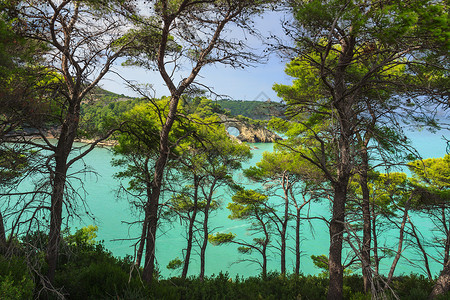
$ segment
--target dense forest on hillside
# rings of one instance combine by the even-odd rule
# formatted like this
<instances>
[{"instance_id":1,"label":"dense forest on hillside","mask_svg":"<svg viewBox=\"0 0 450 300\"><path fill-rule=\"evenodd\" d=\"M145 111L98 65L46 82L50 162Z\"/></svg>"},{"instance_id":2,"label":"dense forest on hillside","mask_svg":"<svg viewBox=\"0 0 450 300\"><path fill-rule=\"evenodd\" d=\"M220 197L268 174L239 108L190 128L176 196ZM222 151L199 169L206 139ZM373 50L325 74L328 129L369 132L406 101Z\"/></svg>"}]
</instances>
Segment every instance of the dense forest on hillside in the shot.
<instances>
[{"instance_id":1,"label":"dense forest on hillside","mask_svg":"<svg viewBox=\"0 0 450 300\"><path fill-rule=\"evenodd\" d=\"M262 101L225 100L213 100L214 104L217 108L214 112L226 114L230 116L242 116L256 120L269 120L273 117L282 117L285 111L285 107L282 103ZM92 91L87 100L82 105L82 114L97 114L104 115L106 114L98 111L100 110L111 110L117 112L123 112L131 108L131 106L144 100L114 93L98 87ZM125 102L129 104L120 103L122 102ZM127 108L124 106L130 106Z\"/></svg>"},{"instance_id":2,"label":"dense forest on hillside","mask_svg":"<svg viewBox=\"0 0 450 300\"><path fill-rule=\"evenodd\" d=\"M253 119L268 120L274 117L279 117L284 115L285 106L282 103L262 101L254 101L232 100L216 100L215 103L219 104L223 108L229 111L232 116L237 116L241 115Z\"/></svg>"},{"instance_id":3,"label":"dense forest on hillside","mask_svg":"<svg viewBox=\"0 0 450 300\"><path fill-rule=\"evenodd\" d=\"M120 95L110 91L104 89L98 86L97 86L92 89L84 102L85 103L89 103L96 102L108 104L108 103L113 102L126 101L136 99L133 97L125 96L124 94L120 94Z\"/></svg>"},{"instance_id":4,"label":"dense forest on hillside","mask_svg":"<svg viewBox=\"0 0 450 300\"><path fill-rule=\"evenodd\" d=\"M268 299L450 299L450 164L448 119L450 86L448 1L441 0L381 1L339 0L283 1L212 0L98 1L0 0L0 299ZM109 140L117 142L108 149L113 184L120 188L114 197L126 203L132 219L119 221L130 226L129 236L115 236L111 239L132 243L125 258L118 258L96 239L98 226L74 228L74 224L96 224L91 206L99 204L87 196L86 181L96 175L96 162L86 163L102 143ZM293 81L288 84L273 83L273 88L282 102L211 100L204 95L215 90L202 82L203 71L211 66L246 69L271 59L271 53L288 59L285 72ZM250 159L255 148L228 135L223 115L237 116L228 122L249 122L256 132L265 127L283 137L256 162ZM232 246L241 255L235 261L257 267L259 276L229 277L226 265L220 274L209 275L206 262L221 262L208 250ZM424 158L408 137L405 128L444 132L441 146L448 153ZM130 98L100 89L99 84L113 71L141 97ZM256 20L274 12L285 22L272 25L285 32L285 38L267 32ZM125 67L138 68L152 74L138 84L114 68L119 63ZM304 243L318 233L328 250L304 257ZM160 264L159 254L170 249L179 253L165 266ZM227 211L226 230L214 223L217 211ZM305 259L321 271L314 276L304 273ZM166 96L154 98L157 81L166 88ZM164 240L169 230L183 239L177 242ZM410 266L413 274L399 276L402 265ZM117 202L107 197L104 209L116 208ZM174 272L167 278L161 275L164 267Z\"/></svg>"},{"instance_id":5,"label":"dense forest on hillside","mask_svg":"<svg viewBox=\"0 0 450 300\"><path fill-rule=\"evenodd\" d=\"M81 104L80 110L80 114L83 118L83 121L80 125L78 136L82 138L91 138L100 136L111 127L110 123L119 118L126 112L129 111L138 104L144 102L144 99L133 98L120 95L114 93L100 88L97 88L92 91L87 100Z\"/></svg>"},{"instance_id":6,"label":"dense forest on hillside","mask_svg":"<svg viewBox=\"0 0 450 300\"><path fill-rule=\"evenodd\" d=\"M97 137L104 133L110 124L114 120L120 119L123 114L131 110L136 105L148 102L146 98L134 98L116 94L97 87L85 102L81 104L81 109L80 114L83 118L83 122L81 122L78 135L82 138L90 138ZM186 107L193 107L204 106L207 102L213 114L221 114L237 118L243 122L257 126L265 127L267 122L260 122L263 120L267 121L274 117L282 117L284 113L284 107L281 103L254 101L224 100L209 100L204 97L196 97L192 98L186 97L182 100Z\"/></svg>"}]
</instances>

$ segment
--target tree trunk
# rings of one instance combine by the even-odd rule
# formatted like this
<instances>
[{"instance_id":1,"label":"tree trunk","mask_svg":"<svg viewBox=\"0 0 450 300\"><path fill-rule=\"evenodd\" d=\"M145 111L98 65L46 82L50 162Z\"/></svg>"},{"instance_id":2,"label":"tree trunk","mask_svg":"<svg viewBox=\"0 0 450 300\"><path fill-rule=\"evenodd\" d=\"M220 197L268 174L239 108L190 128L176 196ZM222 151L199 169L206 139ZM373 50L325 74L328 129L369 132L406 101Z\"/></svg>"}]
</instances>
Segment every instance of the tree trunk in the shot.
<instances>
[{"instance_id":1,"label":"tree trunk","mask_svg":"<svg viewBox=\"0 0 450 300\"><path fill-rule=\"evenodd\" d=\"M69 107L69 111L61 128L61 131L57 146L54 154L55 158L55 165L54 172L51 176L52 189L51 200L50 225L48 245L47 246L46 259L48 266L47 278L51 284L54 282L55 274L57 266L58 254L62 221L62 211L64 199L64 193L66 181L67 169L67 160L72 148L79 122L79 105L77 103L75 107ZM80 102L75 99L72 99L72 103L76 103Z\"/></svg>"},{"instance_id":2,"label":"tree trunk","mask_svg":"<svg viewBox=\"0 0 450 300\"><path fill-rule=\"evenodd\" d=\"M347 190L347 185L337 185L336 183L334 190L334 195L332 219L330 223L330 237L329 260L329 272L330 276L328 293L327 298L328 300L343 299L343 268L341 260L342 256L343 236L345 217L345 205Z\"/></svg>"},{"instance_id":3,"label":"tree trunk","mask_svg":"<svg viewBox=\"0 0 450 300\"><path fill-rule=\"evenodd\" d=\"M332 105L336 110L338 118L337 139L337 151L336 155L337 167L337 178L332 183L334 191L334 195L332 217L330 224L330 236L329 269L330 277L327 300L335 300L343 299L343 275L342 256L343 237L345 217L345 207L347 195L348 182L355 166L352 163L351 145L354 135L354 115L353 106L355 103L355 98L349 97L347 89L346 76L346 70L353 58L353 52L356 42L355 37L350 33L348 37L342 39L341 44L342 48L334 76L333 100ZM323 73L322 78L327 77Z\"/></svg>"},{"instance_id":4,"label":"tree trunk","mask_svg":"<svg viewBox=\"0 0 450 300\"><path fill-rule=\"evenodd\" d=\"M192 250L193 233L194 223L196 216L196 210L194 207L194 211L192 216L190 217L188 231L187 245L186 249L186 253L184 257L184 261L182 273L181 278L185 279L187 275L189 266L190 258Z\"/></svg>"},{"instance_id":5,"label":"tree trunk","mask_svg":"<svg viewBox=\"0 0 450 300\"><path fill-rule=\"evenodd\" d=\"M450 221L449 219L449 223L447 226L446 210L446 206L442 207L442 218L443 228L446 235L446 239L444 249L444 259L443 264L446 265L449 260L450 244Z\"/></svg>"},{"instance_id":6,"label":"tree trunk","mask_svg":"<svg viewBox=\"0 0 450 300\"><path fill-rule=\"evenodd\" d=\"M446 293L450 291L450 261L447 261L441 273L437 279L435 284L433 287L432 291L429 296L428 299L433 299L438 296Z\"/></svg>"},{"instance_id":7,"label":"tree trunk","mask_svg":"<svg viewBox=\"0 0 450 300\"><path fill-rule=\"evenodd\" d=\"M300 274L300 225L301 227L300 218L300 213L301 209L298 207L297 206L296 213L296 228L295 245L296 243L295 250L295 254L296 258L295 265L295 274L298 275Z\"/></svg>"},{"instance_id":8,"label":"tree trunk","mask_svg":"<svg viewBox=\"0 0 450 300\"><path fill-rule=\"evenodd\" d=\"M386 289L389 286L392 281L394 272L401 255L403 249L403 245L405 228L408 216L409 207L410 201L412 198L412 194L405 204L404 212L401 225L400 228L399 238L399 242L397 252L392 263L384 288Z\"/></svg>"},{"instance_id":9,"label":"tree trunk","mask_svg":"<svg viewBox=\"0 0 450 300\"><path fill-rule=\"evenodd\" d=\"M199 183L198 176L194 175L194 195L193 210L192 215L189 220L188 235L187 243L186 252L184 259L184 263L181 277L184 279L186 278L189 266L190 259L192 248L193 235L194 229L194 225L196 218L198 207L197 202L198 204L198 193Z\"/></svg>"},{"instance_id":10,"label":"tree trunk","mask_svg":"<svg viewBox=\"0 0 450 300\"><path fill-rule=\"evenodd\" d=\"M146 204L144 207L144 220L143 220L141 236L139 242L139 247L137 251L135 263L138 267L140 267L144 250L149 222L150 217L150 213ZM146 189L147 203L150 203L151 199L152 184L148 166L149 160L149 158L146 158L145 162L144 169L146 180Z\"/></svg>"},{"instance_id":11,"label":"tree trunk","mask_svg":"<svg viewBox=\"0 0 450 300\"><path fill-rule=\"evenodd\" d=\"M147 231L148 227L149 215L148 211L145 209L145 214L143 223L142 228L141 236L139 242L139 247L137 251L135 263L135 265L140 266L141 264L143 254L145 245Z\"/></svg>"},{"instance_id":12,"label":"tree trunk","mask_svg":"<svg viewBox=\"0 0 450 300\"><path fill-rule=\"evenodd\" d=\"M211 184L209 191L209 193L206 198L207 202L205 207L203 225L203 241L200 252L200 275L199 277L202 282L204 279L205 274L206 254L206 250L208 243L208 239L209 231L208 226L209 218L209 214L215 188L216 188L217 178L215 178Z\"/></svg>"},{"instance_id":13,"label":"tree trunk","mask_svg":"<svg viewBox=\"0 0 450 300\"><path fill-rule=\"evenodd\" d=\"M361 257L364 262L362 262L363 267L362 271L364 287L364 292L367 293L371 288L370 283L371 279L370 262L371 233L371 225L370 202L370 195L368 185L368 167L369 169L367 148L364 146L361 154L362 162L361 170L360 175L360 184L362 192L362 202L363 224L363 240L361 252Z\"/></svg>"},{"instance_id":14,"label":"tree trunk","mask_svg":"<svg viewBox=\"0 0 450 300\"><path fill-rule=\"evenodd\" d=\"M280 238L281 240L280 258L281 266L281 274L285 275L286 273L286 236L289 214L289 200L288 193L289 185L288 178L285 173L283 176L283 186L285 203L284 204L284 216L282 224L282 229Z\"/></svg>"},{"instance_id":15,"label":"tree trunk","mask_svg":"<svg viewBox=\"0 0 450 300\"><path fill-rule=\"evenodd\" d=\"M58 252L60 241L60 236L62 221L62 211L64 190L65 180L65 172L63 173L59 173L58 169L57 167L55 177L53 183L53 189L51 199L51 206L50 227L48 244L47 249L47 255L48 271L47 276L49 281L53 283L57 266Z\"/></svg>"},{"instance_id":16,"label":"tree trunk","mask_svg":"<svg viewBox=\"0 0 450 300\"><path fill-rule=\"evenodd\" d=\"M409 224L411 225L412 233L411 233L414 237L416 240L417 246L422 254L424 261L425 268L429 280L432 281L433 279L429 265L428 254L427 255L426 250L423 246L419 238L419 236L417 232L415 227L410 218L408 218Z\"/></svg>"},{"instance_id":17,"label":"tree trunk","mask_svg":"<svg viewBox=\"0 0 450 300\"><path fill-rule=\"evenodd\" d=\"M375 199L372 204L371 211L372 209L372 225L371 227L372 231L373 251L374 266L374 270L376 274L379 274L379 262L380 260L378 256L378 248L377 229L376 225L377 219L376 221L375 206Z\"/></svg>"},{"instance_id":18,"label":"tree trunk","mask_svg":"<svg viewBox=\"0 0 450 300\"><path fill-rule=\"evenodd\" d=\"M258 213L257 212L256 218L261 225L263 230L264 235L264 239L262 243L262 247L260 252L262 256L262 266L261 264L262 270L262 278L266 280L267 274L267 247L270 241L270 235L267 226L262 217L258 215Z\"/></svg>"},{"instance_id":19,"label":"tree trunk","mask_svg":"<svg viewBox=\"0 0 450 300\"><path fill-rule=\"evenodd\" d=\"M262 266L262 278L265 279L266 279L267 275L267 244L267 240L266 240L262 248L262 257L263 261Z\"/></svg>"},{"instance_id":20,"label":"tree trunk","mask_svg":"<svg viewBox=\"0 0 450 300\"><path fill-rule=\"evenodd\" d=\"M158 219L158 206L159 196L155 197L152 193L152 198L148 208L149 214L149 220L146 231L147 233L145 240L146 245L145 258L143 272L143 278L149 285L152 282L154 273L155 266L154 263L155 259L156 243L156 235Z\"/></svg>"},{"instance_id":21,"label":"tree trunk","mask_svg":"<svg viewBox=\"0 0 450 300\"><path fill-rule=\"evenodd\" d=\"M208 198L207 203L205 209L205 213L203 223L203 242L200 251L200 273L199 277L202 282L204 279L205 272L206 256L206 247L207 249L209 231L208 228L209 212L211 200L209 199Z\"/></svg>"},{"instance_id":22,"label":"tree trunk","mask_svg":"<svg viewBox=\"0 0 450 300\"><path fill-rule=\"evenodd\" d=\"M7 242L6 239L6 232L5 230L3 217L1 211L0 214L0 253L3 253L3 251L6 247Z\"/></svg>"},{"instance_id":23,"label":"tree trunk","mask_svg":"<svg viewBox=\"0 0 450 300\"><path fill-rule=\"evenodd\" d=\"M143 272L143 278L148 284L152 283L155 265L154 267L156 244L156 235L158 220L159 199L161 191L163 175L169 154L169 134L174 123L177 110L177 106L179 101L179 96L173 95L170 101L169 110L166 121L161 130L160 137L159 156L156 162L154 176L152 184L152 189L150 201L147 205L149 212L149 220L146 241L146 254Z\"/></svg>"}]
</instances>

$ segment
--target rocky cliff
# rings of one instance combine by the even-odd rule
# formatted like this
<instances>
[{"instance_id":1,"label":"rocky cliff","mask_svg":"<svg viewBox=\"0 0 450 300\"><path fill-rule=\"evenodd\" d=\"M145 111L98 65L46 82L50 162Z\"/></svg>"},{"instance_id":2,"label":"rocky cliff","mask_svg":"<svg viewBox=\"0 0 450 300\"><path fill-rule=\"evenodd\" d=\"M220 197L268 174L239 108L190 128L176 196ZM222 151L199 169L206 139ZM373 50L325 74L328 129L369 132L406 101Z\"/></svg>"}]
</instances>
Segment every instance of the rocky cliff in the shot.
<instances>
[{"instance_id":1,"label":"rocky cliff","mask_svg":"<svg viewBox=\"0 0 450 300\"><path fill-rule=\"evenodd\" d=\"M235 128L239 131L239 135L235 138L243 142L256 143L272 143L277 140L281 140L282 138L276 134L272 132L263 126L259 125L252 124L245 120L230 117L223 115L218 115L227 129L231 128Z\"/></svg>"}]
</instances>

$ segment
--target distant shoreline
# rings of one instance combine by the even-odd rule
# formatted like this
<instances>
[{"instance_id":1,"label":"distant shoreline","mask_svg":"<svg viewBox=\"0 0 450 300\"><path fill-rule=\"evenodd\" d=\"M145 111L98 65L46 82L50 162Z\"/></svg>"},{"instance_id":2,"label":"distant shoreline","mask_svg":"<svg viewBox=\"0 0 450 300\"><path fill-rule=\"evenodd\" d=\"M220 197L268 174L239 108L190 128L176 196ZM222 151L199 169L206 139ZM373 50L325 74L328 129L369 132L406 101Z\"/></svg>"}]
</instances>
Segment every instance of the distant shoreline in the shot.
<instances>
[{"instance_id":1,"label":"distant shoreline","mask_svg":"<svg viewBox=\"0 0 450 300\"><path fill-rule=\"evenodd\" d=\"M104 140L106 141L99 142L98 141L97 146L108 147L113 147L118 145L118 141L116 140ZM95 142L97 140L93 139L89 139L77 138L76 137L75 142L78 142L87 144L91 144Z\"/></svg>"},{"instance_id":2,"label":"distant shoreline","mask_svg":"<svg viewBox=\"0 0 450 300\"><path fill-rule=\"evenodd\" d=\"M105 140L100 142L99 143L98 141L97 146L108 147L112 147L118 145L118 141L116 140ZM59 131L58 129L54 129L52 130L48 130L45 134L45 138L50 139L58 139ZM96 142L96 139L79 138L75 138L73 142L78 142L88 144L92 144ZM39 135L37 138L41 138Z\"/></svg>"}]
</instances>

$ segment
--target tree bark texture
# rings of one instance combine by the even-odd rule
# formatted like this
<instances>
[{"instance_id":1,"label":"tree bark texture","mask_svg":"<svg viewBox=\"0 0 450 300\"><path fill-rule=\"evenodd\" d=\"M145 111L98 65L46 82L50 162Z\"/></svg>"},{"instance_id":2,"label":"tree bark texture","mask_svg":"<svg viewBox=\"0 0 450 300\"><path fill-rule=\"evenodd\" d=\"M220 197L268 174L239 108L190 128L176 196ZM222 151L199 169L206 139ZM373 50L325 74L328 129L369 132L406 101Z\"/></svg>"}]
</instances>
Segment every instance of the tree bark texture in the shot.
<instances>
[{"instance_id":1,"label":"tree bark texture","mask_svg":"<svg viewBox=\"0 0 450 300\"><path fill-rule=\"evenodd\" d=\"M169 154L169 134L175 120L175 116L177 111L177 107L179 100L179 96L172 96L169 105L169 112L166 121L161 130L160 137L159 157L158 158L155 165L155 171L153 179L150 201L147 205L149 213L149 220L146 241L146 254L143 272L143 278L147 283L151 284L153 278L155 266L154 264L155 260L156 233L157 229L158 219L159 202L165 166L167 162Z\"/></svg>"},{"instance_id":2,"label":"tree bark texture","mask_svg":"<svg viewBox=\"0 0 450 300\"><path fill-rule=\"evenodd\" d=\"M264 280L267 276L267 243L265 243L262 248L262 257L263 261L262 266L262 277Z\"/></svg>"},{"instance_id":3,"label":"tree bark texture","mask_svg":"<svg viewBox=\"0 0 450 300\"><path fill-rule=\"evenodd\" d=\"M401 254L403 250L403 246L405 230L406 225L408 217L409 205L412 198L412 194L409 199L407 201L404 208L404 212L401 225L400 227L399 240L397 252L392 263L387 279L385 284L385 288L386 290L392 281L395 269L401 256Z\"/></svg>"},{"instance_id":4,"label":"tree bark texture","mask_svg":"<svg viewBox=\"0 0 450 300\"><path fill-rule=\"evenodd\" d=\"M336 185L334 189L334 196L332 218L330 225L330 237L329 260L329 270L330 278L327 298L328 300L337 299L343 299L343 275L342 256L343 236L345 217L345 205L347 189L347 186Z\"/></svg>"},{"instance_id":5,"label":"tree bark texture","mask_svg":"<svg viewBox=\"0 0 450 300\"><path fill-rule=\"evenodd\" d=\"M0 253L2 253L2 252L6 246L7 241L6 240L6 232L5 230L3 216L1 212L0 213Z\"/></svg>"},{"instance_id":6,"label":"tree bark texture","mask_svg":"<svg viewBox=\"0 0 450 300\"><path fill-rule=\"evenodd\" d=\"M205 208L203 224L203 240L202 245L200 251L200 273L199 277L202 282L204 279L205 274L206 256L206 247L207 249L209 230L208 231L209 212L211 203L211 199L212 198L208 197L207 202Z\"/></svg>"},{"instance_id":7,"label":"tree bark texture","mask_svg":"<svg viewBox=\"0 0 450 300\"><path fill-rule=\"evenodd\" d=\"M194 175L194 197L192 215L189 219L188 234L187 242L186 253L184 257L184 263L181 277L184 279L186 278L188 271L191 254L194 230L194 226L196 219L198 208L198 195L199 181L198 176Z\"/></svg>"},{"instance_id":8,"label":"tree bark texture","mask_svg":"<svg viewBox=\"0 0 450 300\"><path fill-rule=\"evenodd\" d=\"M450 261L447 261L447 262L442 271L437 279L435 284L428 298L429 299L433 299L437 296L442 295L450 291Z\"/></svg>"},{"instance_id":9,"label":"tree bark texture","mask_svg":"<svg viewBox=\"0 0 450 300\"><path fill-rule=\"evenodd\" d=\"M204 279L205 274L206 256L206 250L208 242L208 236L209 232L208 230L209 210L210 202L208 202L205 208L205 214L203 222L203 240L202 245L200 251L200 273L199 277L202 282Z\"/></svg>"},{"instance_id":10,"label":"tree bark texture","mask_svg":"<svg viewBox=\"0 0 450 300\"><path fill-rule=\"evenodd\" d=\"M281 270L281 274L286 274L286 238L287 228L289 216L289 196L288 192L289 186L289 177L284 172L283 177L283 181L284 201L285 199L284 208L284 214L283 218L281 236L280 235L281 243L280 256Z\"/></svg>"},{"instance_id":11,"label":"tree bark texture","mask_svg":"<svg viewBox=\"0 0 450 300\"><path fill-rule=\"evenodd\" d=\"M348 182L353 171L351 147L352 139L354 136L354 119L355 115L353 109L355 102L355 97L350 97L347 93L346 70L352 60L356 39L351 33L348 37L342 39L341 44L342 48L334 75L334 86L331 90L333 96L333 100L332 104L337 113L337 153L336 157L337 163L337 176L333 183L334 195L332 213L332 218L330 224L330 237L329 268L330 278L327 299L343 299L343 275L342 256L343 237L345 217L345 208L347 197Z\"/></svg>"},{"instance_id":12,"label":"tree bark texture","mask_svg":"<svg viewBox=\"0 0 450 300\"><path fill-rule=\"evenodd\" d=\"M361 252L362 264L363 267L362 270L364 289L365 293L369 291L371 287L370 280L371 282L370 258L371 236L371 224L370 201L370 195L368 185L368 167L369 169L367 148L365 146L361 154L362 159L362 163L360 175L360 184L362 192L362 202L363 224L363 240Z\"/></svg>"},{"instance_id":13,"label":"tree bark texture","mask_svg":"<svg viewBox=\"0 0 450 300\"><path fill-rule=\"evenodd\" d=\"M149 285L152 282L154 273L155 265L154 266L155 258L155 252L156 248L155 245L156 237L157 225L158 217L157 219L158 209L158 205L159 197L155 198L152 193L151 201L148 205L149 221L147 225L145 242L146 244L144 265L142 277Z\"/></svg>"},{"instance_id":14,"label":"tree bark texture","mask_svg":"<svg viewBox=\"0 0 450 300\"><path fill-rule=\"evenodd\" d=\"M424 261L424 266L427 273L428 278L430 281L433 280L433 276L432 276L429 264L428 255L425 248L423 246L421 241L420 240L419 235L414 224L412 222L410 218L408 216L408 220L410 224L412 232L411 234L412 234L416 241L417 246L419 249L423 257Z\"/></svg>"},{"instance_id":15,"label":"tree bark texture","mask_svg":"<svg viewBox=\"0 0 450 300\"><path fill-rule=\"evenodd\" d=\"M295 265L295 274L298 275L300 274L300 225L301 227L300 213L301 209L298 207L297 206L296 213L296 226L295 245L295 258L296 256Z\"/></svg>"},{"instance_id":16,"label":"tree bark texture","mask_svg":"<svg viewBox=\"0 0 450 300\"><path fill-rule=\"evenodd\" d=\"M135 265L140 266L141 264L142 258L144 251L145 243L146 239L146 235L148 227L148 221L149 217L147 211L145 211L145 214L143 223L142 230L139 242L139 246L136 255Z\"/></svg>"},{"instance_id":17,"label":"tree bark texture","mask_svg":"<svg viewBox=\"0 0 450 300\"><path fill-rule=\"evenodd\" d=\"M371 205L372 217L372 221L371 219L372 224L371 228L372 234L373 248L372 253L373 251L374 269L375 273L378 274L379 272L379 263L380 259L378 255L378 247L377 230L377 226L376 228L377 221L375 212L375 208L376 204L374 199Z\"/></svg>"},{"instance_id":18,"label":"tree bark texture","mask_svg":"<svg viewBox=\"0 0 450 300\"><path fill-rule=\"evenodd\" d=\"M450 253L450 218L448 221L447 218L447 214L448 210L445 206L441 208L442 212L442 219L443 229L446 236L445 244L444 249L444 260L443 262L445 266L449 260Z\"/></svg>"},{"instance_id":19,"label":"tree bark texture","mask_svg":"<svg viewBox=\"0 0 450 300\"><path fill-rule=\"evenodd\" d=\"M217 180L219 179L215 178L214 179L209 189L209 194L205 194L206 198L206 205L204 209L203 232L203 240L202 245L200 251L200 280L203 281L205 276L206 254L206 249L208 244L209 226L208 227L210 208L211 210L211 204L213 199L213 195L216 188Z\"/></svg>"},{"instance_id":20,"label":"tree bark texture","mask_svg":"<svg viewBox=\"0 0 450 300\"><path fill-rule=\"evenodd\" d=\"M150 217L150 213L146 204L144 207L144 217L141 234L139 241L139 246L136 255L135 265L139 267L141 266L142 257L143 255L146 242L146 239L149 222ZM149 170L149 163L150 159L147 157L145 160L144 169L146 181L146 189L147 203L150 203L151 201L152 182Z\"/></svg>"},{"instance_id":21,"label":"tree bark texture","mask_svg":"<svg viewBox=\"0 0 450 300\"><path fill-rule=\"evenodd\" d=\"M72 99L72 103L77 103L74 107L72 106L62 126L60 135L55 152L55 166L54 171L51 175L52 192L51 197L51 204L50 221L49 238L46 255L46 259L48 266L48 270L47 277L51 284L54 282L55 274L57 266L58 254L62 221L62 211L64 200L64 194L67 172L67 160L72 148L79 122L79 101Z\"/></svg>"}]
</instances>

